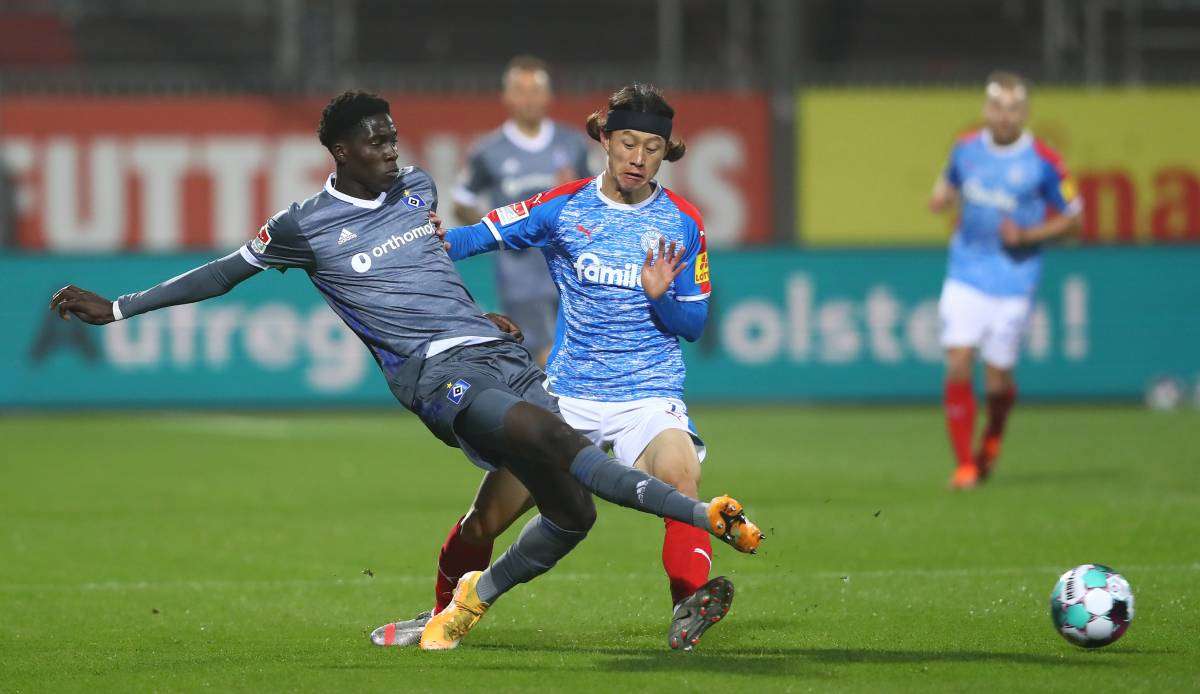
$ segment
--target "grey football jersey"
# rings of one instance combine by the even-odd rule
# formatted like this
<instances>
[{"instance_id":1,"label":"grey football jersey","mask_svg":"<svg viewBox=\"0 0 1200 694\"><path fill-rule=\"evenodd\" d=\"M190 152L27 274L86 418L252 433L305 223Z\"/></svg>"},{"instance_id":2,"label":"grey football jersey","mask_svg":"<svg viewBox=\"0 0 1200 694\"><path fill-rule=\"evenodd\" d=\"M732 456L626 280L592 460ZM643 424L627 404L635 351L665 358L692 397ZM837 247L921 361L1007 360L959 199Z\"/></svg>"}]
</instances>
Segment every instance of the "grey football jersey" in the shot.
<instances>
[{"instance_id":1,"label":"grey football jersey","mask_svg":"<svg viewBox=\"0 0 1200 694\"><path fill-rule=\"evenodd\" d=\"M536 139L524 136L510 120L474 145L454 196L455 201L484 210L489 210L523 200L568 181L589 177L587 141L581 132L547 119ZM549 275L544 258L537 248L499 253L496 259L497 286L503 300L514 303L535 298L557 297L557 291Z\"/></svg>"},{"instance_id":2,"label":"grey football jersey","mask_svg":"<svg viewBox=\"0 0 1200 694\"><path fill-rule=\"evenodd\" d=\"M402 366L415 356L422 360L430 341L459 337L508 338L491 323L469 293L427 217L438 206L435 183L425 171L411 166L402 168L392 187L374 200L359 200L334 190L332 174L323 191L274 215L242 250L243 258L261 267L302 268L329 305L366 344L390 381L399 374Z\"/></svg>"}]
</instances>

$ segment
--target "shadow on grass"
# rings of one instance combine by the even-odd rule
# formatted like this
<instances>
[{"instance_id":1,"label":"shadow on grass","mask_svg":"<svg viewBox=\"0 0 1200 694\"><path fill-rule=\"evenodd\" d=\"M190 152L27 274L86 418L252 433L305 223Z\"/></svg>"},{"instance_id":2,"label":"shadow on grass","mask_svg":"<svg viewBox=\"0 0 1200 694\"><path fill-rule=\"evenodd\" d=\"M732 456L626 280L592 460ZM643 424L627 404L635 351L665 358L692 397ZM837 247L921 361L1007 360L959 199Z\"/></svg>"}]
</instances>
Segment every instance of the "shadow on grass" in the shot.
<instances>
[{"instance_id":1,"label":"shadow on grass","mask_svg":"<svg viewBox=\"0 0 1200 694\"><path fill-rule=\"evenodd\" d=\"M710 670L730 674L772 676L801 674L815 665L854 665L996 663L1037 666L1110 667L1120 665L1117 661L1107 658L1083 658L1051 653L1043 654L957 650L950 651L882 650L847 648L717 648L689 653L618 647L574 647L570 646L479 644L472 648L486 651L520 653L553 653L602 656L595 662L598 669L619 672L676 672ZM519 667L523 669L539 666L524 660ZM1120 650L1119 654L1140 653L1140 651ZM544 669L558 669L555 665L548 665Z\"/></svg>"}]
</instances>

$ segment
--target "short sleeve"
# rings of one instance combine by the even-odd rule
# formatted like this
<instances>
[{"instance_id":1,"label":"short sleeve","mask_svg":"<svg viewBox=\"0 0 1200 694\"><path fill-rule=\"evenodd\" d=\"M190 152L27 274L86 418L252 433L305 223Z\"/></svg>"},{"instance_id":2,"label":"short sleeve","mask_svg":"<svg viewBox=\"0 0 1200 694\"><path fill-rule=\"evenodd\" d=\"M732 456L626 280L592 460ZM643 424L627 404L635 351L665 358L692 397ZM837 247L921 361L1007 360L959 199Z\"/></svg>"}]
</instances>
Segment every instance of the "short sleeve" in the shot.
<instances>
[{"instance_id":1,"label":"short sleeve","mask_svg":"<svg viewBox=\"0 0 1200 694\"><path fill-rule=\"evenodd\" d=\"M460 173L452 198L455 203L471 207L477 207L483 202L482 197L484 192L495 186L495 182L486 165L483 154L482 148L477 146L473 150L468 158L466 165Z\"/></svg>"},{"instance_id":2,"label":"short sleeve","mask_svg":"<svg viewBox=\"0 0 1200 694\"><path fill-rule=\"evenodd\" d=\"M957 144L951 150L943 175L946 181L956 188L961 188L962 180L959 158L960 159L961 146Z\"/></svg>"},{"instance_id":3,"label":"short sleeve","mask_svg":"<svg viewBox=\"0 0 1200 694\"><path fill-rule=\"evenodd\" d=\"M1082 211L1082 202L1079 197L1074 180L1059 157L1050 150L1042 150L1042 177L1039 193L1046 203L1061 214L1076 214Z\"/></svg>"},{"instance_id":4,"label":"short sleeve","mask_svg":"<svg viewBox=\"0 0 1200 694\"><path fill-rule=\"evenodd\" d=\"M711 272L702 219L692 219L689 215L684 215L687 243L684 259L688 267L674 280L675 298L679 301L698 301L706 299L711 295Z\"/></svg>"},{"instance_id":5,"label":"short sleeve","mask_svg":"<svg viewBox=\"0 0 1200 694\"><path fill-rule=\"evenodd\" d=\"M264 269L272 267L282 271L292 267L310 270L315 267L315 257L310 245L304 238L290 208L281 211L267 220L254 237L243 246L239 252L244 259L251 264Z\"/></svg>"}]
</instances>

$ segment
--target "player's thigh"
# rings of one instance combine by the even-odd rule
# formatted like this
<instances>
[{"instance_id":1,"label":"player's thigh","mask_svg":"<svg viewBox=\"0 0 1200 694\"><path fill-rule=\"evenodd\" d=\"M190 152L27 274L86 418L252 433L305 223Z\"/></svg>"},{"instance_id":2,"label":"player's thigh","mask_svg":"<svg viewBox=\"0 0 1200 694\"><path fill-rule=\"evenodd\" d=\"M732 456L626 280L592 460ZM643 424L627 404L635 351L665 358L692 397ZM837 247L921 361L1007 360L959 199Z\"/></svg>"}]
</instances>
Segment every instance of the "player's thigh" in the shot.
<instances>
[{"instance_id":1,"label":"player's thigh","mask_svg":"<svg viewBox=\"0 0 1200 694\"><path fill-rule=\"evenodd\" d=\"M980 349L981 358L987 366L1002 371L1011 371L1018 361L1020 348L1029 323L1032 306L1032 301L1024 297L998 297L992 307L988 329Z\"/></svg>"},{"instance_id":2,"label":"player's thigh","mask_svg":"<svg viewBox=\"0 0 1200 694\"><path fill-rule=\"evenodd\" d=\"M691 425L684 402L673 398L655 398L627 403L614 403L605 420L604 435L613 442L613 452L623 464L636 465L650 474L678 486L682 483L698 483L704 450L703 445L691 429Z\"/></svg>"},{"instance_id":3,"label":"player's thigh","mask_svg":"<svg viewBox=\"0 0 1200 694\"><path fill-rule=\"evenodd\" d=\"M464 533L468 538L482 541L496 538L533 506L532 496L519 479L509 469L501 468L485 474L471 507L463 523Z\"/></svg>"},{"instance_id":4,"label":"player's thigh","mask_svg":"<svg viewBox=\"0 0 1200 694\"><path fill-rule=\"evenodd\" d=\"M941 329L940 339L942 346L948 350L960 348L974 348L979 346L989 326L991 308L987 295L964 283L953 280L948 280L944 283L938 306Z\"/></svg>"},{"instance_id":5,"label":"player's thigh","mask_svg":"<svg viewBox=\"0 0 1200 694\"><path fill-rule=\"evenodd\" d=\"M636 467L659 479L664 481L689 494L694 495L698 487L701 473L701 466L694 441L689 433L680 429L670 428L661 431L653 437L636 461Z\"/></svg>"}]
</instances>

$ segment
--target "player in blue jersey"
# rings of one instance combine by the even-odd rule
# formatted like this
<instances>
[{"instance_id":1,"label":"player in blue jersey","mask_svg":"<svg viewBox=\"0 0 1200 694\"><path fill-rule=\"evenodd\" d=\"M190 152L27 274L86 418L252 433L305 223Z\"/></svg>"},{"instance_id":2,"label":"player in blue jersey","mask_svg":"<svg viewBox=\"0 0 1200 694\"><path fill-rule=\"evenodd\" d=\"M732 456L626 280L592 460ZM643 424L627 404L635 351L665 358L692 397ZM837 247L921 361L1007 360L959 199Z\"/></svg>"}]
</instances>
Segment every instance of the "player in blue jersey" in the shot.
<instances>
[{"instance_id":1,"label":"player in blue jersey","mask_svg":"<svg viewBox=\"0 0 1200 694\"><path fill-rule=\"evenodd\" d=\"M461 220L478 220L488 210L521 201L557 185L589 175L587 141L577 130L549 119L546 114L551 100L550 76L545 62L531 56L517 56L507 65L503 74L503 102L510 118L473 146L459 183L452 195L455 214ZM502 311L520 325L525 345L544 368L553 341L558 295L541 254L535 248L498 255L495 265L495 281Z\"/></svg>"},{"instance_id":2,"label":"player in blue jersey","mask_svg":"<svg viewBox=\"0 0 1200 694\"><path fill-rule=\"evenodd\" d=\"M655 88L636 83L616 91L606 109L589 117L588 130L608 154L607 166L599 176L571 182L488 213L478 225L450 230L446 237L453 259L498 250L541 249L561 299L555 343L547 368L549 391L557 397L564 419L598 446L610 447L619 462L647 472L692 495L698 490L704 445L692 427L682 398L685 368L678 338L698 340L706 321L711 287L703 224L699 211L683 198L653 181L662 162L681 159L685 145L671 136L674 111ZM723 576L708 581L712 560L708 536L684 524L667 520L662 554L674 607L667 643L673 648L692 648L706 629L727 613L733 596L733 584ZM487 475L471 508L450 533L439 558L436 598L438 610L449 603L448 589L458 575L487 564L493 540L530 508L530 495L512 475L499 471ZM377 629L374 640L381 645L403 645L420 625L420 617Z\"/></svg>"},{"instance_id":3,"label":"player in blue jersey","mask_svg":"<svg viewBox=\"0 0 1200 694\"><path fill-rule=\"evenodd\" d=\"M723 496L707 504L688 497L646 473L620 466L560 418L555 400L543 388L544 375L498 321L486 317L467 292L429 218L439 202L436 187L424 170L397 165L397 132L386 101L364 92L345 92L325 107L318 133L337 166L320 192L276 214L240 250L141 292L124 295L113 301L70 284L54 294L50 307L65 319L72 315L91 324L105 324L164 307L204 300L224 293L267 268L303 270L326 301L370 350L395 397L445 443L462 449L471 461L488 470L506 470L529 490L539 511L512 545L492 566L461 578L455 592L455 610L441 612L426 624L420 641L424 650L454 648L501 594L548 571L587 535L596 514L588 491L614 503L688 523L712 532L742 551L753 551L761 536L733 500Z\"/></svg>"},{"instance_id":4,"label":"player in blue jersey","mask_svg":"<svg viewBox=\"0 0 1200 694\"><path fill-rule=\"evenodd\" d=\"M971 488L988 477L996 463L1007 418L1017 396L1013 372L1028 322L1042 265L1041 250L1045 244L1070 235L1079 229L1082 205L1060 156L1026 130L1029 84L1018 75L997 71L987 79L984 112L985 127L959 138L943 174L936 183L929 206L937 213L958 206L960 218L950 243L948 267L939 306L943 327L941 342L947 351L944 402L948 433L957 466L950 485L957 489ZM974 454L972 450L976 413L972 382L976 350L984 362L987 423Z\"/></svg>"}]
</instances>

